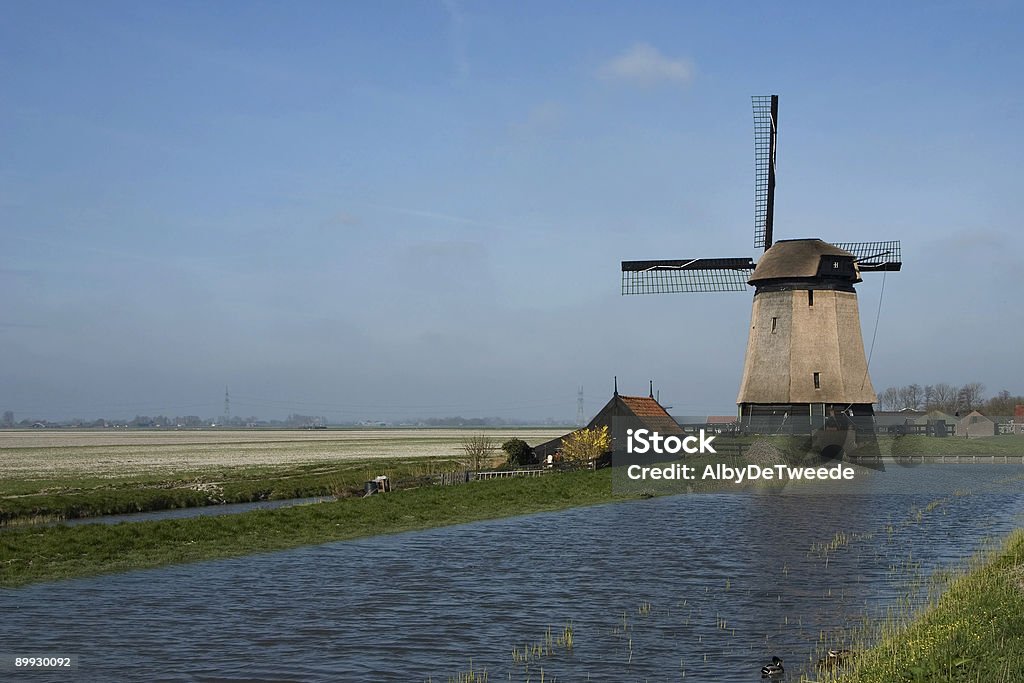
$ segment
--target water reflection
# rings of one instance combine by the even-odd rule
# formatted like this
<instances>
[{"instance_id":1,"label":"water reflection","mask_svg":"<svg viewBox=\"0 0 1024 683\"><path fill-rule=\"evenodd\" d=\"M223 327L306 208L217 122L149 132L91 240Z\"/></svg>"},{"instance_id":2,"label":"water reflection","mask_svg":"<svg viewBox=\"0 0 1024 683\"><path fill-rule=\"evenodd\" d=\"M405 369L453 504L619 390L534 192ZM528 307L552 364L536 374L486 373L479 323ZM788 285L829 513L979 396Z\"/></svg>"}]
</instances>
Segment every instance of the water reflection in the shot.
<instances>
[{"instance_id":1,"label":"water reflection","mask_svg":"<svg viewBox=\"0 0 1024 683\"><path fill-rule=\"evenodd\" d=\"M904 591L906 559L925 572L970 555L984 538L1013 529L1024 506L1017 482L994 483L1022 471L1019 466L949 465L922 474L920 468L890 472L891 476L939 478L928 494L792 495L707 494L636 501L327 545L257 556L29 587L3 592L5 648L80 655L80 680L346 680L444 681L459 671L486 668L491 680L526 680L523 667L512 662L512 648L542 641L548 627L557 632L571 620L575 635L575 649L531 662L533 681L543 666L545 679L639 681L754 681L773 654L783 658L791 681L812 660L819 637L856 625L865 613L878 614ZM74 680L65 673L32 680ZM952 493L970 486L970 496Z\"/></svg>"}]
</instances>

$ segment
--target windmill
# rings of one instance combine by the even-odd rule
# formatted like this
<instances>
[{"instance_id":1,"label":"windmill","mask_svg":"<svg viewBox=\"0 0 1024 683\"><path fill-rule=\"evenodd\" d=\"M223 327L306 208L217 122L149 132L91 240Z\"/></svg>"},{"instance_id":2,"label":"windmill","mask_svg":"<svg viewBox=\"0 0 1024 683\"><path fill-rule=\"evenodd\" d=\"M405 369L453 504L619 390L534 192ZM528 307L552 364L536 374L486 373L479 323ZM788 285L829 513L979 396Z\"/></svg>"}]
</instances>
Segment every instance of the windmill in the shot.
<instances>
[{"instance_id":1,"label":"windmill","mask_svg":"<svg viewBox=\"0 0 1024 683\"><path fill-rule=\"evenodd\" d=\"M752 285L754 293L749 336L737 404L741 426L757 431L780 430L807 433L829 424L829 419L860 425L873 423L872 404L878 401L868 374L854 284L861 282L861 273L901 270L900 242L828 242L816 238L773 241L778 95L753 97L755 152L755 207L754 248L764 250L758 262L749 257L634 261L622 261L622 294L741 291Z\"/></svg>"}]
</instances>

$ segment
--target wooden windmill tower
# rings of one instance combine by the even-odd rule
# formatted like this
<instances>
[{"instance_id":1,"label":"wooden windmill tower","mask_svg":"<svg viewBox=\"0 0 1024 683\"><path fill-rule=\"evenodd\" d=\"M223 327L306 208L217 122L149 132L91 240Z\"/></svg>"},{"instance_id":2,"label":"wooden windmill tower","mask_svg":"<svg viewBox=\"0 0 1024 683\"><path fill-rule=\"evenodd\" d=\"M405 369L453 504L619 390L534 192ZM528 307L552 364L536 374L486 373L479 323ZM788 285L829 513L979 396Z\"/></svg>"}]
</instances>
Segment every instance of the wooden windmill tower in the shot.
<instances>
[{"instance_id":1,"label":"wooden windmill tower","mask_svg":"<svg viewBox=\"0 0 1024 683\"><path fill-rule=\"evenodd\" d=\"M828 243L818 239L773 240L776 141L778 116L778 95L753 98L755 133L755 213L754 246L765 250L757 264L751 257L636 261L622 261L622 294L745 291L748 285L755 288L745 363L737 403L741 425L761 431L810 431L825 425L828 418L871 422L872 404L877 401L868 373L854 285L861 281L861 273L901 270L899 241Z\"/></svg>"}]
</instances>

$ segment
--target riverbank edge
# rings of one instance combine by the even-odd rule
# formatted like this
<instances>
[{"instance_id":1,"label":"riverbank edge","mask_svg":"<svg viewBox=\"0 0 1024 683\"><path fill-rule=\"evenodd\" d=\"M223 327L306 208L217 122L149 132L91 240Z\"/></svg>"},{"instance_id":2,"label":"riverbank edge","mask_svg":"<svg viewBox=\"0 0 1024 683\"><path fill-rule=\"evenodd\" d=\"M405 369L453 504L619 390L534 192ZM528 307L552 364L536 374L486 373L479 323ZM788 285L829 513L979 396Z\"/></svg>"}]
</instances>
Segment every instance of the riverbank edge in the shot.
<instances>
[{"instance_id":1,"label":"riverbank edge","mask_svg":"<svg viewBox=\"0 0 1024 683\"><path fill-rule=\"evenodd\" d=\"M895 681L1001 681L1024 680L1024 609L1024 529L1017 529L997 548L978 553L963 572L951 579L942 594L909 623L894 618L882 626L879 642L855 658L850 669L817 680L842 683L891 683Z\"/></svg>"},{"instance_id":2,"label":"riverbank edge","mask_svg":"<svg viewBox=\"0 0 1024 683\"><path fill-rule=\"evenodd\" d=\"M225 516L124 523L113 525L95 524L7 530L0 537L0 588L13 588L29 584L248 555L327 543L585 506L638 498L612 492L610 470L559 473L541 477L484 481L455 486L431 486L382 495L270 510L261 510Z\"/></svg>"}]
</instances>

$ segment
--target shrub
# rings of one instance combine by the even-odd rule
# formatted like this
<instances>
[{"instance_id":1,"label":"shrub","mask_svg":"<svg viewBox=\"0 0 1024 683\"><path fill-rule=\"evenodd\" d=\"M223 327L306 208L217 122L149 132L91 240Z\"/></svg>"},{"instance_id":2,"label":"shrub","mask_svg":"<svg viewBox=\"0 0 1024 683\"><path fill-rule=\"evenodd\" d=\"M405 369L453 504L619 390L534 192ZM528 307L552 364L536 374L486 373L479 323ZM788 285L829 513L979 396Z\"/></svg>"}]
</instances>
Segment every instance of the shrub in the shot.
<instances>
[{"instance_id":1,"label":"shrub","mask_svg":"<svg viewBox=\"0 0 1024 683\"><path fill-rule=\"evenodd\" d=\"M532 448L523 440L516 438L512 438L502 444L501 448L507 455L507 464L511 466L524 466L534 464L537 462L536 456Z\"/></svg>"}]
</instances>

